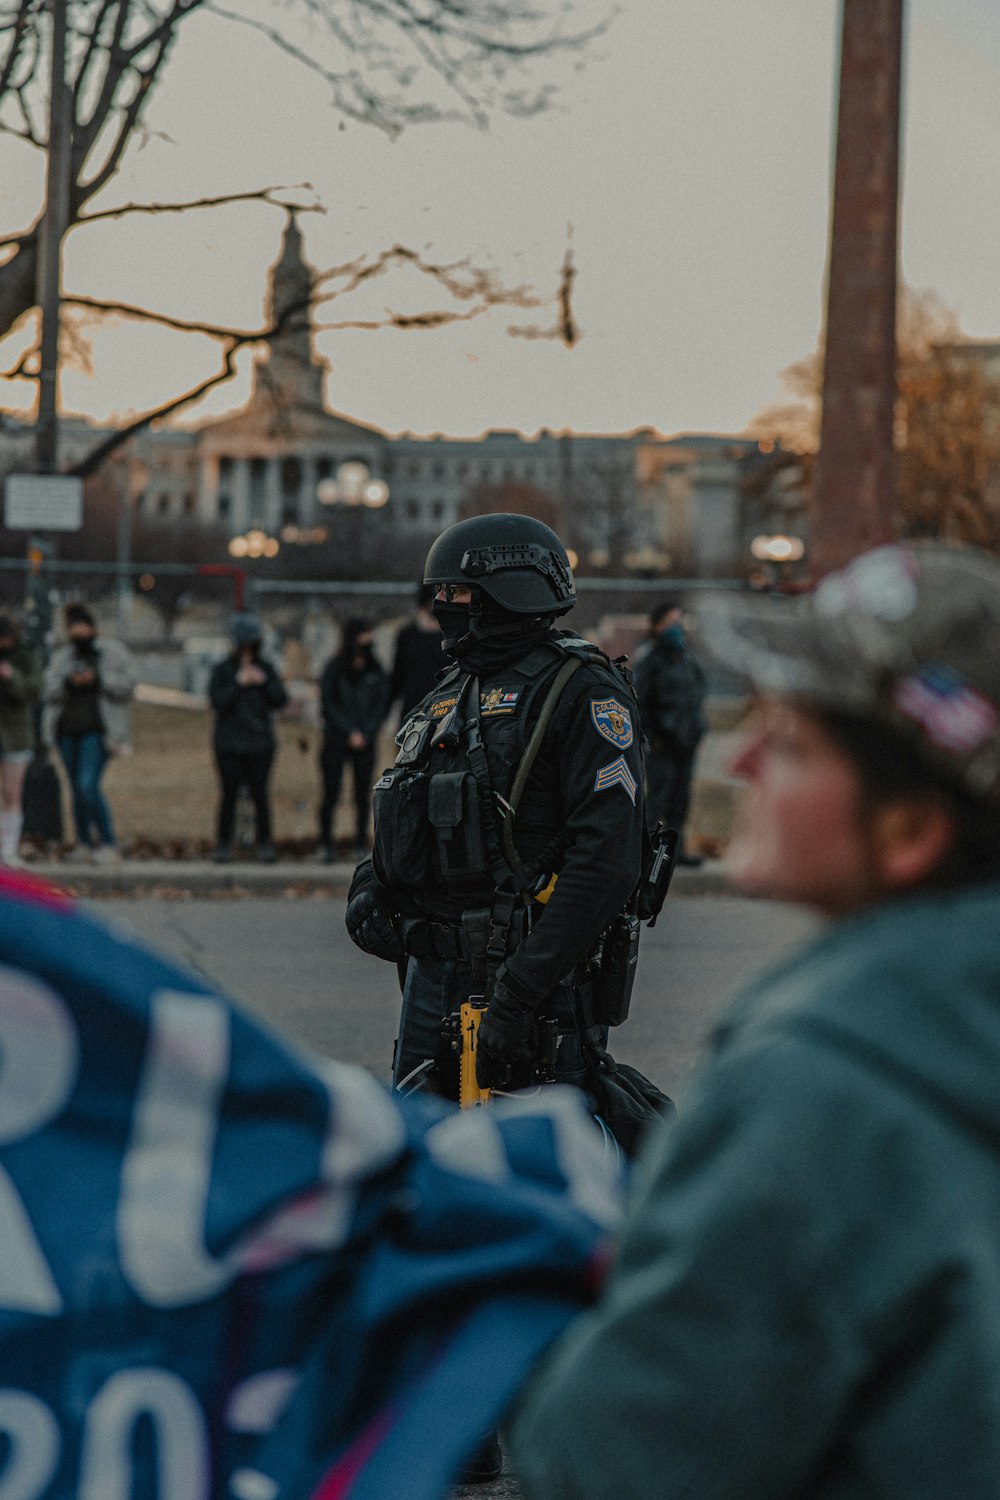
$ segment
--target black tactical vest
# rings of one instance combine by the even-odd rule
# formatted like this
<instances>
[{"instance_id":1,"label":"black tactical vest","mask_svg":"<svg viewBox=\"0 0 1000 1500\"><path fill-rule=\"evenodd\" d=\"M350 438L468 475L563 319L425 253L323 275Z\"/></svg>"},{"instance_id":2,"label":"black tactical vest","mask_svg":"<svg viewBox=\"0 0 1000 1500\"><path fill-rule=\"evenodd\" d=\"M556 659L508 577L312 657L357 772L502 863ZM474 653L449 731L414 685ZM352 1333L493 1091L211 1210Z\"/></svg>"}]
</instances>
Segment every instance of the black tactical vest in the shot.
<instances>
[{"instance_id":1,"label":"black tactical vest","mask_svg":"<svg viewBox=\"0 0 1000 1500\"><path fill-rule=\"evenodd\" d=\"M468 674L456 666L414 710L395 737L399 750L395 764L381 775L374 788L375 834L373 857L375 873L406 910L454 918L467 908L489 905L499 885L525 887L544 867L557 868L565 819L561 791L552 766L542 757L532 775L522 808L513 823L514 843L523 866L515 876L502 852L501 820L510 816L508 798L525 750L555 677L571 655L606 666L632 694L625 677L590 643L566 634L541 642L515 665L493 669L479 678L479 725L488 779L487 796L470 754L471 682Z\"/></svg>"}]
</instances>

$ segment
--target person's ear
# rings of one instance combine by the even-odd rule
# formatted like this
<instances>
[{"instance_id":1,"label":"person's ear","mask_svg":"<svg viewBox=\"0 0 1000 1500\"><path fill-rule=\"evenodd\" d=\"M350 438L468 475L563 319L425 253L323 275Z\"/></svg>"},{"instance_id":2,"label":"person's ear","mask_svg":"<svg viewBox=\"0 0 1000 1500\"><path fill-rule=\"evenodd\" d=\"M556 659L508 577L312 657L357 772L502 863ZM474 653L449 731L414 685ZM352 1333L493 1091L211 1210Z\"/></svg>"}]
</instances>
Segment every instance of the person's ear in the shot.
<instances>
[{"instance_id":1,"label":"person's ear","mask_svg":"<svg viewBox=\"0 0 1000 1500\"><path fill-rule=\"evenodd\" d=\"M902 890L920 884L937 868L950 852L956 837L955 817L944 804L930 798L911 798L886 804L877 811L875 821L876 855L883 885L889 889Z\"/></svg>"}]
</instances>

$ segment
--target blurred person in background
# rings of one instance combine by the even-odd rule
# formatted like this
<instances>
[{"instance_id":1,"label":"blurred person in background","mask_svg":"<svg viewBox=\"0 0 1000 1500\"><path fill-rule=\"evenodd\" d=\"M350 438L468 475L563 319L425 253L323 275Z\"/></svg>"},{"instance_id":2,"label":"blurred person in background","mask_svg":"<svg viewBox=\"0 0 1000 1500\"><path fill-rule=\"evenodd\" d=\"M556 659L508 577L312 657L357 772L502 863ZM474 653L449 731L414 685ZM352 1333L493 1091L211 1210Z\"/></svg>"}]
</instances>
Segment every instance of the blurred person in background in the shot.
<instances>
[{"instance_id":1,"label":"blurred person in background","mask_svg":"<svg viewBox=\"0 0 1000 1500\"><path fill-rule=\"evenodd\" d=\"M23 821L22 798L26 769L31 759L36 739L36 708L42 697L43 679L41 665L35 653L23 639L18 621L10 613L0 612L0 862L8 866L20 864L19 849Z\"/></svg>"},{"instance_id":2,"label":"blurred person in background","mask_svg":"<svg viewBox=\"0 0 1000 1500\"><path fill-rule=\"evenodd\" d=\"M808 1496L813 1500L878 1500L885 1496L987 1500L1000 1496L1000 1091L1000 561L981 552L927 543L879 548L825 578L807 599L724 596L698 610L713 654L748 677L760 696L732 766L747 792L728 855L730 880L740 893L803 904L826 921L818 936L745 988L715 1027L708 1058L670 1130L662 1130L639 1162L624 1232L599 1304L581 1316L537 1378L514 1430L516 1466L530 1500L620 1500Z\"/></svg>"},{"instance_id":3,"label":"blurred person in background","mask_svg":"<svg viewBox=\"0 0 1000 1500\"><path fill-rule=\"evenodd\" d=\"M665 827L676 829L680 839L677 863L692 866L701 864L700 856L686 849L683 835L689 812L694 761L698 746L707 726L704 709L706 678L686 639L679 599L667 596L650 613L648 640L637 653L634 666L634 685L648 747L645 759L647 815L651 828L661 819Z\"/></svg>"},{"instance_id":4,"label":"blurred person in background","mask_svg":"<svg viewBox=\"0 0 1000 1500\"><path fill-rule=\"evenodd\" d=\"M436 678L449 663L442 650L442 638L440 626L432 612L433 591L430 585L422 583L417 588L415 617L397 631L389 694L389 708L399 703L399 723L405 722L411 711L429 692Z\"/></svg>"},{"instance_id":5,"label":"blurred person in background","mask_svg":"<svg viewBox=\"0 0 1000 1500\"><path fill-rule=\"evenodd\" d=\"M333 820L340 793L345 765L350 761L355 819L355 859L360 860L367 856L371 797L378 733L389 706L389 679L374 653L374 624L368 619L352 618L344 624L341 648L326 664L320 678L320 705L324 728L320 759L323 793L319 811L319 834L322 857L327 864L335 859Z\"/></svg>"},{"instance_id":6,"label":"blurred person in background","mask_svg":"<svg viewBox=\"0 0 1000 1500\"><path fill-rule=\"evenodd\" d=\"M119 859L111 813L100 783L110 757L130 749L130 706L137 680L133 657L122 642L100 635L92 612L82 603L69 603L62 612L66 641L54 650L44 675L43 743L57 745L70 785L78 855L108 863Z\"/></svg>"},{"instance_id":7,"label":"blurred person in background","mask_svg":"<svg viewBox=\"0 0 1000 1500\"><path fill-rule=\"evenodd\" d=\"M213 747L220 784L215 863L231 861L237 802L241 787L246 787L255 809L256 858L262 863L273 863L276 857L272 839L269 780L277 745L272 716L288 702L288 694L275 668L262 654L262 628L259 618L243 612L234 616L230 628L233 649L213 669L209 683L209 699L215 714Z\"/></svg>"}]
</instances>

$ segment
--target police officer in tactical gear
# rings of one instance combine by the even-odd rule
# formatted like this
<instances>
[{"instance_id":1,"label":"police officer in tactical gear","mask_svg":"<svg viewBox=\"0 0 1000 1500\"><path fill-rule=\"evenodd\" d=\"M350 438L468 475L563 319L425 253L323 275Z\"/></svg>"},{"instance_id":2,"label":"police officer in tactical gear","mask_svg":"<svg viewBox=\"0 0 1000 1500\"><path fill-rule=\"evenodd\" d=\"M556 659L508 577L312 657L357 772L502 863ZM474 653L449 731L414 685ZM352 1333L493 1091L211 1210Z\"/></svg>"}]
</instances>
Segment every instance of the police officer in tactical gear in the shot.
<instances>
[{"instance_id":1,"label":"police officer in tactical gear","mask_svg":"<svg viewBox=\"0 0 1000 1500\"><path fill-rule=\"evenodd\" d=\"M470 994L487 997L476 1056L480 1087L510 1087L541 1044L542 1026L554 1052L551 1074L561 1081L583 1084L585 1047L607 1036L592 1008L586 965L597 940L623 909L641 874L643 820L640 734L629 676L589 642L554 627L577 598L568 556L555 532L530 516L495 514L467 519L447 529L430 549L425 571L449 666L399 730L397 761L375 784L375 850L357 871L348 904L347 925L358 946L399 963L405 978L393 1081L400 1086L429 1059L440 1058L442 1023ZM432 1086L453 1091L441 1068Z\"/></svg>"}]
</instances>

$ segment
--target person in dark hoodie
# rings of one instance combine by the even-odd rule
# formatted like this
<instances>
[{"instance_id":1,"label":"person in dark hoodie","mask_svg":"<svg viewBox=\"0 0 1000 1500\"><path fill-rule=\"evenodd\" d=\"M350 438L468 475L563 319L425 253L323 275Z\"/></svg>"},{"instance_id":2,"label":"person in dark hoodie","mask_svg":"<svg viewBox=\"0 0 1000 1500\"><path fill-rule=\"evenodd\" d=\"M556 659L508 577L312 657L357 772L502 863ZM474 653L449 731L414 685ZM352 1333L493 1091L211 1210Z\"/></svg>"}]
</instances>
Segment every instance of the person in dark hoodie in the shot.
<instances>
[{"instance_id":1,"label":"person in dark hoodie","mask_svg":"<svg viewBox=\"0 0 1000 1500\"><path fill-rule=\"evenodd\" d=\"M599 1303L579 1319L536 1377L513 1429L515 1466L529 1500L620 1500L810 1496L810 1500L993 1499L1000 1495L1000 696L1000 562L982 552L930 543L876 548L799 600L723 597L700 610L707 646L750 678L760 696L732 767L748 790L727 859L738 891L807 905L826 922L818 937L743 991L716 1027L707 1060L673 1126L651 1142L637 1169L626 1227Z\"/></svg>"},{"instance_id":2,"label":"person in dark hoodie","mask_svg":"<svg viewBox=\"0 0 1000 1500\"><path fill-rule=\"evenodd\" d=\"M239 613L231 623L232 650L211 672L208 695L215 714L213 745L221 791L217 823L217 846L213 857L218 864L231 860L237 799L242 786L246 785L255 808L257 859L268 864L276 859L272 838L269 779L277 744L272 715L289 701L286 690L274 666L262 656L262 624L254 615Z\"/></svg>"},{"instance_id":3,"label":"person in dark hoodie","mask_svg":"<svg viewBox=\"0 0 1000 1500\"><path fill-rule=\"evenodd\" d=\"M399 702L399 723L405 722L412 710L431 689L435 680L450 663L443 653L441 628L432 611L434 593L431 585L422 583L418 587L415 600L416 612L413 618L400 628L396 636L394 657L389 690L389 706Z\"/></svg>"},{"instance_id":4,"label":"person in dark hoodie","mask_svg":"<svg viewBox=\"0 0 1000 1500\"><path fill-rule=\"evenodd\" d=\"M652 827L661 818L666 827L675 829L679 836L678 864L699 865L702 858L685 848L684 832L689 810L695 754L707 727L704 706L706 683L704 672L686 640L679 598L670 595L654 607L650 614L649 637L637 653L634 664L634 684L643 728L649 742L645 759L647 819Z\"/></svg>"},{"instance_id":5,"label":"person in dark hoodie","mask_svg":"<svg viewBox=\"0 0 1000 1500\"><path fill-rule=\"evenodd\" d=\"M341 647L325 666L320 678L320 707L325 728L320 757L323 791L319 812L319 834L323 860L329 863L334 860L333 817L340 793L345 766L350 761L353 783L356 859L363 859L367 853L377 736L389 704L389 678L374 654L373 623L367 619L353 618L344 623Z\"/></svg>"}]
</instances>

